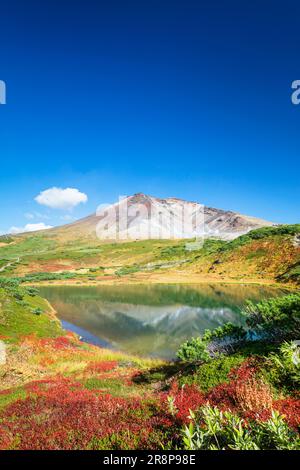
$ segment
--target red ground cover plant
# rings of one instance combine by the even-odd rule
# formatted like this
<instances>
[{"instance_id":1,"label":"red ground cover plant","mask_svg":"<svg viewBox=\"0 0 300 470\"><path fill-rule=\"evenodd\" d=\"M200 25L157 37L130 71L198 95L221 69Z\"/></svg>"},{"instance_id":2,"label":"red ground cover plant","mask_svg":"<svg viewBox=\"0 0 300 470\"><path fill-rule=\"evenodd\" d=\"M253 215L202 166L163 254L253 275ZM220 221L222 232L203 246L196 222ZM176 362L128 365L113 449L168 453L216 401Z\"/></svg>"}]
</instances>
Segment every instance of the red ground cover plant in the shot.
<instances>
[{"instance_id":1,"label":"red ground cover plant","mask_svg":"<svg viewBox=\"0 0 300 470\"><path fill-rule=\"evenodd\" d=\"M277 400L273 402L272 409L281 413L284 417L289 426L295 430L300 432L300 400L296 398L289 397L283 399ZM271 416L271 410L266 409L264 410L257 410L253 412L249 411L245 413L245 417L262 421L267 421Z\"/></svg>"},{"instance_id":2,"label":"red ground cover plant","mask_svg":"<svg viewBox=\"0 0 300 470\"><path fill-rule=\"evenodd\" d=\"M108 372L114 369L118 366L118 362L116 361L103 361L99 362L93 362L89 364L88 365L85 370L88 372L99 373Z\"/></svg>"},{"instance_id":3,"label":"red ground cover plant","mask_svg":"<svg viewBox=\"0 0 300 470\"><path fill-rule=\"evenodd\" d=\"M140 376L141 372L140 369L135 368L137 367L133 367L128 369L126 369L125 374L123 377L124 383L125 385L130 386L135 386L136 384L136 378Z\"/></svg>"},{"instance_id":4,"label":"red ground cover plant","mask_svg":"<svg viewBox=\"0 0 300 470\"><path fill-rule=\"evenodd\" d=\"M29 396L25 399L16 401L0 413L0 447L7 448L7 442L17 439L15 447L22 449L81 449L110 447L108 442L113 442L114 448L160 448L162 443L165 442L174 424L171 416L166 415L159 402L155 403L148 403L138 398L119 398L96 391L87 390L80 384L64 378L57 378L33 382L26 387Z\"/></svg>"},{"instance_id":5,"label":"red ground cover plant","mask_svg":"<svg viewBox=\"0 0 300 470\"><path fill-rule=\"evenodd\" d=\"M230 380L229 383L224 383L214 387L211 391L206 394L206 400L212 405L218 406L220 409L229 410L233 412L240 412L239 399L237 391L241 385L244 386L248 383L250 384L253 380L259 368L259 359L254 358L250 358L245 361L237 368L232 369L228 376Z\"/></svg>"},{"instance_id":6,"label":"red ground cover plant","mask_svg":"<svg viewBox=\"0 0 300 470\"><path fill-rule=\"evenodd\" d=\"M1 425L0 428L0 450L4 450L9 449L12 444L13 440L13 437L8 434L5 430L1 429Z\"/></svg>"},{"instance_id":7,"label":"red ground cover plant","mask_svg":"<svg viewBox=\"0 0 300 470\"><path fill-rule=\"evenodd\" d=\"M55 363L55 359L50 357L42 357L44 358L40 359L39 363L42 367L46 367L50 366Z\"/></svg>"},{"instance_id":8,"label":"red ground cover plant","mask_svg":"<svg viewBox=\"0 0 300 470\"><path fill-rule=\"evenodd\" d=\"M264 409L273 410L273 394L271 389L269 385L259 378L254 377L250 379L243 383L239 382L235 388L235 399L239 408L244 412L257 410Z\"/></svg>"},{"instance_id":9,"label":"red ground cover plant","mask_svg":"<svg viewBox=\"0 0 300 470\"><path fill-rule=\"evenodd\" d=\"M249 358L238 367L232 370L229 375L229 382L217 386L206 394L199 391L196 385L185 385L181 388L175 381L168 392L147 392L143 391L143 397L132 395L117 397L100 390L88 390L81 382L58 376L31 382L25 386L26 397L7 405L0 413L0 449L160 449L165 446L175 447L180 437L180 429L183 423L188 423L190 410L196 411L208 402L222 409L229 409L247 419L265 420L270 417L271 407L263 409L257 400L252 401L251 390L259 393L263 390L258 379L259 359ZM298 397L273 400L272 407L284 415L289 425L296 429L300 426L300 401ZM114 370L118 365L117 361L98 361L89 365L86 370L96 372L97 376L108 376L118 373L120 369ZM241 406L239 392L251 397L251 407ZM175 413L173 417L167 396L172 396ZM137 372L133 370L122 378L126 381ZM1 394L11 393L5 389Z\"/></svg>"},{"instance_id":10,"label":"red ground cover plant","mask_svg":"<svg viewBox=\"0 0 300 470\"><path fill-rule=\"evenodd\" d=\"M236 413L237 409L236 403L234 398L235 396L235 383L231 382L227 383L221 384L213 388L206 396L208 401L211 405L218 406L219 409L224 410L230 410Z\"/></svg>"},{"instance_id":11,"label":"red ground cover plant","mask_svg":"<svg viewBox=\"0 0 300 470\"><path fill-rule=\"evenodd\" d=\"M73 346L72 339L65 336L60 336L60 337L49 339L46 338L39 341L40 346L44 348L51 348L57 350L62 350L74 347Z\"/></svg>"},{"instance_id":12,"label":"red ground cover plant","mask_svg":"<svg viewBox=\"0 0 300 470\"><path fill-rule=\"evenodd\" d=\"M284 399L275 401L273 405L274 409L278 410L280 413L284 415L289 425L295 429L300 431L300 399L298 398L286 398Z\"/></svg>"},{"instance_id":13,"label":"red ground cover plant","mask_svg":"<svg viewBox=\"0 0 300 470\"><path fill-rule=\"evenodd\" d=\"M181 423L189 423L189 418L190 410L196 410L206 403L205 395L198 390L196 386L192 385L186 385L180 388L177 383L174 381L167 395L174 398L174 405L177 411L176 414L176 419ZM166 394L163 394L163 399L166 403Z\"/></svg>"},{"instance_id":14,"label":"red ground cover plant","mask_svg":"<svg viewBox=\"0 0 300 470\"><path fill-rule=\"evenodd\" d=\"M256 378L261 359L257 358L249 358L241 364L241 366L232 370L229 375L230 382L218 385L205 396L210 404L217 406L221 409L228 410L238 413L247 419L247 418L265 421L271 417L272 410L277 410L284 416L288 424L296 430L300 430L300 401L299 397L290 397L278 400L272 399L271 391L269 387ZM244 399L248 394L249 407L246 406L245 399L241 404L241 390Z\"/></svg>"}]
</instances>

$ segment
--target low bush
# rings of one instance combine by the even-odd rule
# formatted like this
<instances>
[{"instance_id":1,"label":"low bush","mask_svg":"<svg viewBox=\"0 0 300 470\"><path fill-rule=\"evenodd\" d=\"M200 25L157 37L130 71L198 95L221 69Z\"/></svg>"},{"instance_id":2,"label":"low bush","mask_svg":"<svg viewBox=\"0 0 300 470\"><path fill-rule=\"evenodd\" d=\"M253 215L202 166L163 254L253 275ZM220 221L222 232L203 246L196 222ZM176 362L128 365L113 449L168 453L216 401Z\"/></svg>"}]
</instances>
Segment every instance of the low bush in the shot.
<instances>
[{"instance_id":1,"label":"low bush","mask_svg":"<svg viewBox=\"0 0 300 470\"><path fill-rule=\"evenodd\" d=\"M213 357L218 357L221 353L234 352L235 349L244 342L247 333L242 327L234 325L229 322L220 327L212 330L205 330L204 334L200 337L196 337L192 338L181 345L177 352L177 357L183 361L189 362L202 361L204 362Z\"/></svg>"},{"instance_id":2,"label":"low bush","mask_svg":"<svg viewBox=\"0 0 300 470\"><path fill-rule=\"evenodd\" d=\"M2 243L9 244L13 242L14 240L11 236L7 235L1 235L0 238L0 243Z\"/></svg>"},{"instance_id":3,"label":"low bush","mask_svg":"<svg viewBox=\"0 0 300 470\"><path fill-rule=\"evenodd\" d=\"M241 365L245 358L242 354L236 354L228 356L222 355L222 356L206 363L197 368L193 374L183 374L179 381L180 385L187 384L191 385L194 384L198 386L202 392L207 392L220 384L229 382L229 378L228 375L232 369L237 367Z\"/></svg>"},{"instance_id":4,"label":"low bush","mask_svg":"<svg viewBox=\"0 0 300 470\"><path fill-rule=\"evenodd\" d=\"M133 274L139 271L140 271L140 267L135 265L131 266L126 266L119 269L114 273L118 276L121 276L131 274Z\"/></svg>"},{"instance_id":5,"label":"low bush","mask_svg":"<svg viewBox=\"0 0 300 470\"><path fill-rule=\"evenodd\" d=\"M265 337L279 341L286 339L295 339L299 338L300 332L300 293L297 293L279 297L264 300L254 305L251 301L247 302L245 311L246 321L251 333L259 339Z\"/></svg>"},{"instance_id":6,"label":"low bush","mask_svg":"<svg viewBox=\"0 0 300 470\"><path fill-rule=\"evenodd\" d=\"M263 380L253 377L244 382L239 382L236 387L235 393L235 397L237 405L242 411L254 411L266 409L270 410L272 409L273 399L272 392L268 384L266 384Z\"/></svg>"},{"instance_id":7,"label":"low bush","mask_svg":"<svg viewBox=\"0 0 300 470\"><path fill-rule=\"evenodd\" d=\"M272 385L280 392L290 393L299 388L300 384L300 348L298 344L293 342L284 342L280 347L278 352L270 354L267 358L265 367L262 368L263 375L268 381Z\"/></svg>"},{"instance_id":8,"label":"low bush","mask_svg":"<svg viewBox=\"0 0 300 470\"><path fill-rule=\"evenodd\" d=\"M32 308L32 313L36 315L41 315L43 312L44 311L40 308L34 308L33 310Z\"/></svg>"},{"instance_id":9,"label":"low bush","mask_svg":"<svg viewBox=\"0 0 300 470\"><path fill-rule=\"evenodd\" d=\"M225 244L219 248L219 252L231 251L252 241L275 236L293 236L300 233L300 224L295 224L293 225L282 225L278 226L264 227L257 229L251 231L246 234L239 237Z\"/></svg>"},{"instance_id":10,"label":"low bush","mask_svg":"<svg viewBox=\"0 0 300 470\"><path fill-rule=\"evenodd\" d=\"M195 338L192 338L181 345L177 352L177 356L180 360L190 362L202 361L204 362L210 360L210 356L207 350L207 344L199 337Z\"/></svg>"},{"instance_id":11,"label":"low bush","mask_svg":"<svg viewBox=\"0 0 300 470\"><path fill-rule=\"evenodd\" d=\"M277 411L273 411L270 418L266 421L259 422L255 421L251 421L247 422L238 416L228 411L223 412L216 407L206 405L201 408L199 413L195 414L191 411L191 421L189 425L184 427L182 431L184 449L189 450L221 450L225 449L242 450L300 450L300 439L298 434L289 427L283 417Z\"/></svg>"},{"instance_id":12,"label":"low bush","mask_svg":"<svg viewBox=\"0 0 300 470\"><path fill-rule=\"evenodd\" d=\"M283 282L291 282L300 283L300 262L295 265L291 267L283 274L277 277L277 280Z\"/></svg>"},{"instance_id":13,"label":"low bush","mask_svg":"<svg viewBox=\"0 0 300 470\"><path fill-rule=\"evenodd\" d=\"M181 423L187 423L189 420L189 413L191 409L197 409L205 404L205 395L199 391L199 389L194 385L184 385L180 387L175 381L171 387L169 391L167 396L168 406L168 410L172 416L176 417L176 420Z\"/></svg>"}]
</instances>

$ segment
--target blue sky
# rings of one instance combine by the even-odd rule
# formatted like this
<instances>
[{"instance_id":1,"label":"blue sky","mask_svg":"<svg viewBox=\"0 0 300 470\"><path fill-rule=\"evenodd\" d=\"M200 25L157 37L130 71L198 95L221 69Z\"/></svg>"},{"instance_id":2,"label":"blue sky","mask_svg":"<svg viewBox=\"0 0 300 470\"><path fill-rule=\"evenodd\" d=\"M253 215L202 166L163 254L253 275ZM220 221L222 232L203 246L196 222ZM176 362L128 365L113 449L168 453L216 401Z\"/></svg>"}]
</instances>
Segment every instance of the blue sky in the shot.
<instances>
[{"instance_id":1,"label":"blue sky","mask_svg":"<svg viewBox=\"0 0 300 470\"><path fill-rule=\"evenodd\" d=\"M0 105L0 150L1 164L0 187L0 230L6 232L11 226L22 227L29 223L61 224L93 212L100 203L113 202L121 195L143 192L161 197L175 196L284 223L300 222L299 195L300 107L291 103L291 82L300 78L299 46L300 40L300 4L296 1L275 2L270 0L244 2L231 0L179 1L158 0L128 1L65 0L23 1L12 0L1 6L0 46L1 50L0 77L7 84L7 105ZM40 193L52 187L75 188L89 198L72 208L47 206L38 203L35 199Z\"/></svg>"}]
</instances>

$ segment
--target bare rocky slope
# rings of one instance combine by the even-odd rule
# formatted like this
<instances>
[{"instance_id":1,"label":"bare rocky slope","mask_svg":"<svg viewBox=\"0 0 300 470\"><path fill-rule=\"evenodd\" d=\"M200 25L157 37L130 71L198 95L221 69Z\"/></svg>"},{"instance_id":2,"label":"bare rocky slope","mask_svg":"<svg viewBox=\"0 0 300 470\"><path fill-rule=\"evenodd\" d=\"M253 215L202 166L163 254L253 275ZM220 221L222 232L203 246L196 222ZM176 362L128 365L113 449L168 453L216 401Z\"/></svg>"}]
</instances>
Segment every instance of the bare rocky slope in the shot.
<instances>
[{"instance_id":1,"label":"bare rocky slope","mask_svg":"<svg viewBox=\"0 0 300 470\"><path fill-rule=\"evenodd\" d=\"M169 198L163 199L139 193L122 199L118 202L104 208L100 208L97 213L67 225L51 230L58 232L67 238L80 237L96 237L109 240L118 239L122 240L155 239L161 238L168 239L192 238L196 236L217 237L226 240L230 240L257 228L274 225L271 222L231 211L207 207L195 202L191 202L176 198Z\"/></svg>"}]
</instances>

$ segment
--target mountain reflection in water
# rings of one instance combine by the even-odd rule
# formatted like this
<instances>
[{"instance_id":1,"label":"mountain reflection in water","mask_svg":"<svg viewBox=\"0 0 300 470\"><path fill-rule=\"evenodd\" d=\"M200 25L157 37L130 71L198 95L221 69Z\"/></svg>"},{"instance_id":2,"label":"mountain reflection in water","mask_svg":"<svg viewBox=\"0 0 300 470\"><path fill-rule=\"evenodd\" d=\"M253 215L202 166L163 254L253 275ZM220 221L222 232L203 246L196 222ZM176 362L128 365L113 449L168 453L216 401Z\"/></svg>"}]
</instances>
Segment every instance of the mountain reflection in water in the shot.
<instances>
[{"instance_id":1,"label":"mountain reflection in water","mask_svg":"<svg viewBox=\"0 0 300 470\"><path fill-rule=\"evenodd\" d=\"M214 328L229 322L240 325L244 322L241 310L246 300L249 299L255 302L273 296L283 295L286 291L264 286L250 285L216 285L210 284L192 285L167 285L131 285L88 287L72 287L58 286L40 288L41 295L47 298L56 310L59 318L64 321L64 327L80 334L86 342L90 342L137 355L170 359L174 358L179 345L188 338L202 334L204 330Z\"/></svg>"}]
</instances>

